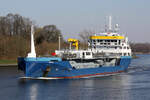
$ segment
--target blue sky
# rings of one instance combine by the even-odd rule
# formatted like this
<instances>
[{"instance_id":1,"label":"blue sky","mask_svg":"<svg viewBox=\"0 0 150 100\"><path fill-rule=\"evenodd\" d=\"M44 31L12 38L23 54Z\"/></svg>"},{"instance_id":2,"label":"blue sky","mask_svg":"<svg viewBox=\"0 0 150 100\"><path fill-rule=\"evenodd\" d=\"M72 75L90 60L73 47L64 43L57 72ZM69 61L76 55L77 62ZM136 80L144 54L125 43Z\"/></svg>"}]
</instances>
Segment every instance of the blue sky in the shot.
<instances>
[{"instance_id":1,"label":"blue sky","mask_svg":"<svg viewBox=\"0 0 150 100\"><path fill-rule=\"evenodd\" d=\"M8 14L9 13L17 13L21 15L29 18L35 21L37 25L42 26L49 24L55 24L62 32L65 38L73 37L74 38L78 38L78 35L81 31L86 30L92 30L98 32L102 30L105 23L105 17L109 15L113 15L113 23L119 23L121 28L120 33L124 32L128 36L130 41L137 42L150 42L150 5L150 0L0 0L0 16L4 16Z\"/></svg>"}]
</instances>

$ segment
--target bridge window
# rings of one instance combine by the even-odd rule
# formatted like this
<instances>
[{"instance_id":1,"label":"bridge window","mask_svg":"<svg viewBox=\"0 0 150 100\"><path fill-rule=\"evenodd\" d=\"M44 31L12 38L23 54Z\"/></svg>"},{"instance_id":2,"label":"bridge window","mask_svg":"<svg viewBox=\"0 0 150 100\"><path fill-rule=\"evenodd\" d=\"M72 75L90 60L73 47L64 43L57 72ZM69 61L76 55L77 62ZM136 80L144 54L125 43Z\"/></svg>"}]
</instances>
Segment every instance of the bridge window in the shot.
<instances>
[{"instance_id":1,"label":"bridge window","mask_svg":"<svg viewBox=\"0 0 150 100\"><path fill-rule=\"evenodd\" d=\"M114 40L111 40L111 42L114 42Z\"/></svg>"},{"instance_id":2,"label":"bridge window","mask_svg":"<svg viewBox=\"0 0 150 100\"><path fill-rule=\"evenodd\" d=\"M128 56L130 56L130 53L128 53Z\"/></svg>"},{"instance_id":3,"label":"bridge window","mask_svg":"<svg viewBox=\"0 0 150 100\"><path fill-rule=\"evenodd\" d=\"M100 40L100 42L103 42L103 40Z\"/></svg>"},{"instance_id":4,"label":"bridge window","mask_svg":"<svg viewBox=\"0 0 150 100\"><path fill-rule=\"evenodd\" d=\"M124 56L126 56L126 53L124 53Z\"/></svg>"},{"instance_id":5,"label":"bridge window","mask_svg":"<svg viewBox=\"0 0 150 100\"><path fill-rule=\"evenodd\" d=\"M109 40L112 42L117 42L117 40Z\"/></svg>"},{"instance_id":6,"label":"bridge window","mask_svg":"<svg viewBox=\"0 0 150 100\"><path fill-rule=\"evenodd\" d=\"M105 40L105 42L110 42L110 40Z\"/></svg>"},{"instance_id":7,"label":"bridge window","mask_svg":"<svg viewBox=\"0 0 150 100\"><path fill-rule=\"evenodd\" d=\"M86 55L90 55L91 53L90 52L86 52Z\"/></svg>"},{"instance_id":8,"label":"bridge window","mask_svg":"<svg viewBox=\"0 0 150 100\"><path fill-rule=\"evenodd\" d=\"M119 46L121 42L121 41L120 39L119 42Z\"/></svg>"}]
</instances>

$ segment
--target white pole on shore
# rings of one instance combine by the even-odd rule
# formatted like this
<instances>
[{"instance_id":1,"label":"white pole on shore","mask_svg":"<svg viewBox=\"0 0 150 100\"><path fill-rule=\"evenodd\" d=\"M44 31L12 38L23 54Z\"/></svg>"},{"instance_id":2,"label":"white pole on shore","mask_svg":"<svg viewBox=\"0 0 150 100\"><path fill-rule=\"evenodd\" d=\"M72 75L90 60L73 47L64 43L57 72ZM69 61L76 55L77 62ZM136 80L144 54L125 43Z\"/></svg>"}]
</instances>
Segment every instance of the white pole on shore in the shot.
<instances>
[{"instance_id":1,"label":"white pole on shore","mask_svg":"<svg viewBox=\"0 0 150 100\"><path fill-rule=\"evenodd\" d=\"M61 39L60 41L61 37L59 35L59 49L58 47L59 51L61 47L60 46Z\"/></svg>"}]
</instances>

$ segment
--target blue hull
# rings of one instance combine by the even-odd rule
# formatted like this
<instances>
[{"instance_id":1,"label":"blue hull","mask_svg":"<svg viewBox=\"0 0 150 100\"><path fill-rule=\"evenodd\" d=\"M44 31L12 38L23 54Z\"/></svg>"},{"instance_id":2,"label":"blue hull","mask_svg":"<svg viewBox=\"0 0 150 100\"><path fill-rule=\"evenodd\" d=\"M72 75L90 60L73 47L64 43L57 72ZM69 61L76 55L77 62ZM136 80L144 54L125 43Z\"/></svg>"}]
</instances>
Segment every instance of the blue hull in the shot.
<instances>
[{"instance_id":1,"label":"blue hull","mask_svg":"<svg viewBox=\"0 0 150 100\"><path fill-rule=\"evenodd\" d=\"M45 58L47 57L39 58L18 58L18 69L24 71L25 75L25 77L42 77L59 78L75 78L92 77L104 75L113 74L122 72L127 69L131 61L131 57L127 56L121 58L120 63L118 66L101 66L94 68L90 68L74 69L69 62L70 61L61 61L61 59L59 58ZM50 69L46 69L49 68L50 66Z\"/></svg>"}]
</instances>

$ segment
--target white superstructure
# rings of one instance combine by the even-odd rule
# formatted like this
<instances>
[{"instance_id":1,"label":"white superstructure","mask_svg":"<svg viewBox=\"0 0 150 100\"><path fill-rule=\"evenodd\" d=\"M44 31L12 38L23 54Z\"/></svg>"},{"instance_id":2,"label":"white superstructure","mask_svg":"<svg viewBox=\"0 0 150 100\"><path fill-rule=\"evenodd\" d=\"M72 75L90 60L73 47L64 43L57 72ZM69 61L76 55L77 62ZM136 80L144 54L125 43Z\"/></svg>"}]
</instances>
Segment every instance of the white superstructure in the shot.
<instances>
[{"instance_id":1,"label":"white superstructure","mask_svg":"<svg viewBox=\"0 0 150 100\"><path fill-rule=\"evenodd\" d=\"M76 49L72 50L73 49L63 50L57 50L55 51L58 56L65 59L91 59L108 58L119 58L123 56L131 56L131 49L128 42L128 37L123 36L119 34L118 33L119 28L118 24L115 25L115 29L113 31L111 21L112 17L110 15L109 17L109 25L106 30L106 32L102 33L97 33L92 36L89 37L88 44L88 49L86 50L80 50ZM70 39L70 46L73 45L77 48L78 48L78 41L75 39Z\"/></svg>"},{"instance_id":2,"label":"white superstructure","mask_svg":"<svg viewBox=\"0 0 150 100\"><path fill-rule=\"evenodd\" d=\"M95 53L102 52L106 53L107 54L116 54L122 56L131 56L131 49L128 42L128 38L120 35L117 33L111 33L107 32L109 33L100 33L96 34L93 36L91 36L88 42L88 48L89 46L88 50L89 49Z\"/></svg>"}]
</instances>

